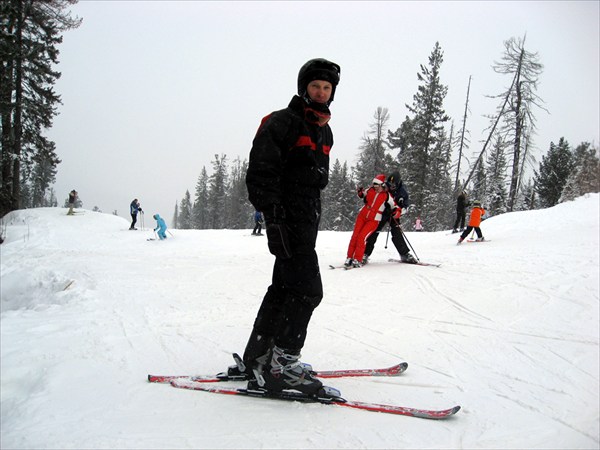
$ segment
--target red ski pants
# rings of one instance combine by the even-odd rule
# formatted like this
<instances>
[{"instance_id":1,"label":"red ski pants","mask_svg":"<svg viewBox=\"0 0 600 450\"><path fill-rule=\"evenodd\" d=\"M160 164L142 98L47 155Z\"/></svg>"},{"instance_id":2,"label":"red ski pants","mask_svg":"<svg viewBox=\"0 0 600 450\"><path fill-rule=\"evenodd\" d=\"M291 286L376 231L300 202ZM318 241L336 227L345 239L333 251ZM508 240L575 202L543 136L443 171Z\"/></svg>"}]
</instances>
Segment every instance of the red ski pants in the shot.
<instances>
[{"instance_id":1,"label":"red ski pants","mask_svg":"<svg viewBox=\"0 0 600 450\"><path fill-rule=\"evenodd\" d=\"M379 221L364 218L364 215L359 213L358 217L357 217L353 232L349 245L347 253L347 258L351 258L361 262L365 253L366 243L369 236L376 231L379 225Z\"/></svg>"}]
</instances>

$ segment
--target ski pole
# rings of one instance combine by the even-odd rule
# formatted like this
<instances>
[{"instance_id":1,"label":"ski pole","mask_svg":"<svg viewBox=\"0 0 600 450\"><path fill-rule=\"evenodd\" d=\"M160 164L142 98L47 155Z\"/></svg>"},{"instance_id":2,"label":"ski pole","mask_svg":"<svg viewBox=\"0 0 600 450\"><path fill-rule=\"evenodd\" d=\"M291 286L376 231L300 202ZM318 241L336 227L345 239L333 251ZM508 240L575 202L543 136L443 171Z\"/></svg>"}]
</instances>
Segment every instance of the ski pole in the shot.
<instances>
[{"instance_id":1,"label":"ski pole","mask_svg":"<svg viewBox=\"0 0 600 450\"><path fill-rule=\"evenodd\" d=\"M420 259L416 253L410 242L403 231L399 225L399 229L402 235L407 243L410 247L418 262Z\"/></svg>"},{"instance_id":2,"label":"ski pole","mask_svg":"<svg viewBox=\"0 0 600 450\"><path fill-rule=\"evenodd\" d=\"M388 243L390 231L390 227L388 227L387 235L386 236L386 240L385 249L389 248L388 247Z\"/></svg>"},{"instance_id":3,"label":"ski pole","mask_svg":"<svg viewBox=\"0 0 600 450\"><path fill-rule=\"evenodd\" d=\"M174 238L174 236L168 229L167 231L171 236L172 237Z\"/></svg>"}]
</instances>

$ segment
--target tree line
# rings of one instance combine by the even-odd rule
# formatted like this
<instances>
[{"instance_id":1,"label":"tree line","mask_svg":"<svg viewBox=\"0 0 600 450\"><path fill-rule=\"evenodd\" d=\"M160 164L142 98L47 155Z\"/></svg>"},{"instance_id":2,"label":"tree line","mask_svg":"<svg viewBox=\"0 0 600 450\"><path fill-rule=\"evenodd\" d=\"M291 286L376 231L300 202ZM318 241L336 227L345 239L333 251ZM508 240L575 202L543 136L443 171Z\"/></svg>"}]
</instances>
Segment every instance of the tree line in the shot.
<instances>
[{"instance_id":1,"label":"tree line","mask_svg":"<svg viewBox=\"0 0 600 450\"><path fill-rule=\"evenodd\" d=\"M537 83L543 69L537 54L525 49L525 39L511 38L504 43L504 52L491 69L510 80L510 88L489 96L498 99L496 111L488 116L490 121L487 140L479 152L469 156L469 77L464 114L457 126L445 111L444 102L448 89L441 81L443 54L440 44L436 42L426 64L421 64L417 76L419 84L411 103L405 105L409 113L397 127L391 129L388 108L378 107L361 141L355 165L337 160L331 162L329 184L323 193L322 229L350 230L361 205L355 194L357 186L367 186L376 174L398 170L411 197L412 204L403 216L404 224L412 223L419 215L431 231L448 228L453 221L455 197L465 189L472 199L480 199L492 215L510 211L550 206L580 193L598 191L598 149L584 142L573 149L563 137L557 144L552 143L538 168L532 154L536 129L536 112L545 111L542 100L537 94ZM51 127L61 101L53 86L61 75L55 68L64 31L79 27L81 19L71 17L68 8L78 0L13 0L0 2L0 207L0 217L15 209L59 205L52 186L60 161L55 144L44 133ZM244 228L252 226L253 210L247 199L245 180L247 161L238 159L231 162L223 155L215 155L211 174L203 167L193 194L187 191L182 199L176 202L172 225L181 228ZM535 175L526 180L527 169L533 169Z\"/></svg>"},{"instance_id":2,"label":"tree line","mask_svg":"<svg viewBox=\"0 0 600 450\"><path fill-rule=\"evenodd\" d=\"M347 162L331 161L330 181L323 193L321 229L347 231L352 230L356 214L362 205L355 194L357 186L368 186L376 174L399 171L411 198L411 205L402 216L404 227L410 227L417 217L421 217L430 231L448 229L454 221L456 196L465 190L471 199L480 200L490 216L507 212L548 207L586 193L599 191L598 180L599 170L598 149L584 141L573 150L563 136L557 144L553 142L537 168L531 151L536 128L536 110L545 111L542 100L536 93L538 80L543 68L536 54L525 50L525 39L512 38L507 41L500 61L492 66L493 70L511 77L511 85L506 91L491 96L500 100L496 112L491 116L488 137L480 152L469 158L466 153L469 147L468 112L469 79L464 114L458 132L444 109L443 103L448 89L440 80L443 52L440 45L436 43L426 65L421 65L417 77L420 84L411 104L406 104L409 114L396 130L389 129L390 116L387 108L378 107L361 141L356 165L349 167ZM178 228L247 228L252 226L253 210L247 199L244 177L248 162L236 159L228 175L227 157L215 155L213 174L209 177L204 167L198 180L194 199L189 192L175 206L173 225ZM525 181L528 167L533 169L534 175Z\"/></svg>"},{"instance_id":3,"label":"tree line","mask_svg":"<svg viewBox=\"0 0 600 450\"><path fill-rule=\"evenodd\" d=\"M61 97L55 92L54 85L61 74L53 68L58 62L58 46L62 41L62 32L80 26L81 19L73 19L66 10L71 5L75 4L77 0L11 0L0 2L0 143L1 147L0 170L0 216L16 209L43 206L55 206L57 202L51 186L55 181L57 166L61 161L57 155L55 143L46 137L45 133L52 125Z\"/></svg>"}]
</instances>

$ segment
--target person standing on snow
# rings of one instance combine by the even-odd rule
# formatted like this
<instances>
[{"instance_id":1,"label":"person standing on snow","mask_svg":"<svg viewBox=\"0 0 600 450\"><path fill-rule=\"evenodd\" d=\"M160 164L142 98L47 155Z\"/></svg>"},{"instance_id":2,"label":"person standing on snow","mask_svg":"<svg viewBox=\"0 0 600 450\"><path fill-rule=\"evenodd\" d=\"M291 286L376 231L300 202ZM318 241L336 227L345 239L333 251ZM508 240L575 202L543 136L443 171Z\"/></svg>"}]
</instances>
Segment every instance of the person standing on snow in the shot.
<instances>
[{"instance_id":1,"label":"person standing on snow","mask_svg":"<svg viewBox=\"0 0 600 450\"><path fill-rule=\"evenodd\" d=\"M456 211L457 217L453 229L453 233L459 232L458 228L460 223L460 231L464 231L466 216L466 209L470 204L468 203L467 194L464 189L457 198Z\"/></svg>"},{"instance_id":2,"label":"person standing on snow","mask_svg":"<svg viewBox=\"0 0 600 450\"><path fill-rule=\"evenodd\" d=\"M423 231L424 225L423 227L423 222L420 217L419 215L415 221L414 230L418 232L419 232Z\"/></svg>"},{"instance_id":3,"label":"person standing on snow","mask_svg":"<svg viewBox=\"0 0 600 450\"><path fill-rule=\"evenodd\" d=\"M167 226L163 218L161 218L159 214L154 214L153 218L157 221L157 225L154 231L157 232L158 236L160 240L163 240L167 238L166 234Z\"/></svg>"},{"instance_id":4,"label":"person standing on snow","mask_svg":"<svg viewBox=\"0 0 600 450\"><path fill-rule=\"evenodd\" d=\"M398 252L402 262L414 264L418 262L411 254L401 229L399 220L403 208L407 208L410 204L409 195L404 187L398 171L394 171L387 179L386 183L389 194L390 193L399 209L398 218L394 218L391 213L391 209L385 208L382 215L382 218L376 231L369 236L366 243L365 252L362 261L363 265L367 264L372 253L379 234L384 227L386 223L389 223L392 241Z\"/></svg>"},{"instance_id":5,"label":"person standing on snow","mask_svg":"<svg viewBox=\"0 0 600 450\"><path fill-rule=\"evenodd\" d=\"M483 241L484 239L480 226L482 220L482 216L487 212L482 208L480 201L474 201L470 216L469 222L467 228L463 232L458 240L457 244L461 244L468 235L474 229L477 235L477 241Z\"/></svg>"},{"instance_id":6,"label":"person standing on snow","mask_svg":"<svg viewBox=\"0 0 600 450\"><path fill-rule=\"evenodd\" d=\"M308 325L314 310L322 300L323 290L318 260L315 248L321 212L321 192L328 183L329 155L333 142L333 134L328 123L331 116L329 108L340 79L340 67L332 62L320 58L310 60L301 67L297 81L297 94L291 100L287 108L274 112L263 118L253 141L246 177L250 203L264 215L269 250L275 257L272 279L257 314L243 357L245 371L249 379L248 388L275 391L292 388L309 395L314 395L324 391L322 382L313 376L300 360L300 352L305 343ZM239 369L234 366L229 368L229 374Z\"/></svg>"},{"instance_id":7,"label":"person standing on snow","mask_svg":"<svg viewBox=\"0 0 600 450\"><path fill-rule=\"evenodd\" d=\"M254 229L253 230L252 235L255 235L262 236L261 229L262 231L262 226L264 222L262 213L259 211L255 211L254 217L255 225Z\"/></svg>"},{"instance_id":8,"label":"person standing on snow","mask_svg":"<svg viewBox=\"0 0 600 450\"><path fill-rule=\"evenodd\" d=\"M391 217L398 221L401 214L401 210L396 204L393 197L388 194L386 183L386 179L384 174L379 174L373 180L373 185L366 190L359 186L357 193L360 198L362 198L365 204L359 212L356 219L354 228L348 248L347 253L347 258L344 264L347 267L361 267L368 238L378 229L381 224L384 212L388 207L391 212Z\"/></svg>"},{"instance_id":9,"label":"person standing on snow","mask_svg":"<svg viewBox=\"0 0 600 450\"><path fill-rule=\"evenodd\" d=\"M131 202L130 207L130 214L132 218L132 222L130 227L129 230L136 230L135 225L137 221L137 216L138 212L143 214L143 211L139 202L137 198ZM143 226L143 222L142 220L142 224Z\"/></svg>"},{"instance_id":10,"label":"person standing on snow","mask_svg":"<svg viewBox=\"0 0 600 450\"><path fill-rule=\"evenodd\" d=\"M74 213L73 209L78 198L78 193L74 188L69 194L68 203L69 209L67 213L67 215L74 215Z\"/></svg>"}]
</instances>

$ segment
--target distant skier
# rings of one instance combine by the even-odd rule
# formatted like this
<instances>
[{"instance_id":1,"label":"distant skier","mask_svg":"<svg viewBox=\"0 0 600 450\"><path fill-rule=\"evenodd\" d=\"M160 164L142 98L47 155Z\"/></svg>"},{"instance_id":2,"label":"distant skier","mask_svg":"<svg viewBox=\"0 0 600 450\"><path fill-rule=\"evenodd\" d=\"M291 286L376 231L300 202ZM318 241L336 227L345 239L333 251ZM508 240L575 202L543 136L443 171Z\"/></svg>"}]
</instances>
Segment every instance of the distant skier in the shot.
<instances>
[{"instance_id":1,"label":"distant skier","mask_svg":"<svg viewBox=\"0 0 600 450\"><path fill-rule=\"evenodd\" d=\"M468 236L470 232L474 229L477 235L477 241L483 241L484 239L480 226L482 220L482 216L487 212L482 208L480 201L474 201L470 216L469 222L467 228L463 232L460 237L457 244L459 244Z\"/></svg>"},{"instance_id":2,"label":"distant skier","mask_svg":"<svg viewBox=\"0 0 600 450\"><path fill-rule=\"evenodd\" d=\"M466 217L466 208L470 205L467 198L467 194L464 189L457 198L456 211L457 217L453 229L453 234L464 230L465 223ZM460 224L460 231L458 228Z\"/></svg>"},{"instance_id":3,"label":"distant skier","mask_svg":"<svg viewBox=\"0 0 600 450\"><path fill-rule=\"evenodd\" d=\"M157 225L154 231L157 232L158 236L160 240L163 240L167 238L166 234L167 226L164 220L164 219L161 218L159 214L154 214L153 218L157 221Z\"/></svg>"},{"instance_id":4,"label":"distant skier","mask_svg":"<svg viewBox=\"0 0 600 450\"><path fill-rule=\"evenodd\" d=\"M362 265L367 264L369 258L372 253L379 234L385 226L386 223L389 223L392 241L398 252L402 262L414 264L418 262L411 253L402 232L400 225L400 218L402 209L407 208L410 204L409 195L403 184L398 171L394 171L387 179L386 184L389 192L393 198L399 209L397 217L393 217L389 208L385 208L383 215L376 232L370 235L367 240Z\"/></svg>"},{"instance_id":5,"label":"distant skier","mask_svg":"<svg viewBox=\"0 0 600 450\"><path fill-rule=\"evenodd\" d=\"M418 232L420 232L424 230L423 222L420 217L421 216L418 216L415 222L414 226L414 230Z\"/></svg>"},{"instance_id":6,"label":"distant skier","mask_svg":"<svg viewBox=\"0 0 600 450\"><path fill-rule=\"evenodd\" d=\"M254 216L255 226L253 230L252 235L262 236L263 235L261 232L264 221L262 213L259 211L255 211Z\"/></svg>"},{"instance_id":7,"label":"distant skier","mask_svg":"<svg viewBox=\"0 0 600 450\"><path fill-rule=\"evenodd\" d=\"M78 198L78 194L76 190L74 188L69 194L68 204L69 208L67 215L74 215L74 213L73 209Z\"/></svg>"},{"instance_id":8,"label":"distant skier","mask_svg":"<svg viewBox=\"0 0 600 450\"><path fill-rule=\"evenodd\" d=\"M137 198L131 202L130 207L130 213L132 218L132 222L130 227L129 230L136 230L135 225L137 221L137 216L138 212L143 214L143 211L139 202Z\"/></svg>"}]
</instances>

